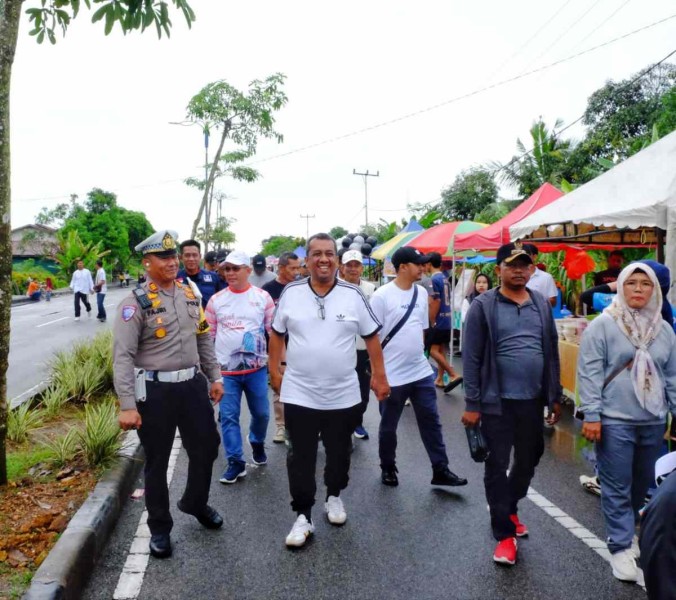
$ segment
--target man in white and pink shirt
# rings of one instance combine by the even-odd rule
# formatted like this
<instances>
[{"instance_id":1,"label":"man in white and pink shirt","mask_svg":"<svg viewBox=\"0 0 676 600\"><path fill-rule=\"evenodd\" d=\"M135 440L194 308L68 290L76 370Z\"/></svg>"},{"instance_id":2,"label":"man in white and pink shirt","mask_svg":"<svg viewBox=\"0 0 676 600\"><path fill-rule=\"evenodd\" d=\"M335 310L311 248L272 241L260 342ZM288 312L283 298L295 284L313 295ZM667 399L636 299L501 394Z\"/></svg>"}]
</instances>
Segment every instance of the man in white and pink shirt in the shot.
<instances>
[{"instance_id":1,"label":"man in white and pink shirt","mask_svg":"<svg viewBox=\"0 0 676 600\"><path fill-rule=\"evenodd\" d=\"M267 463L264 445L269 419L267 352L266 332L270 332L275 303L267 292L250 284L248 278L251 272L250 259L244 252L232 251L219 266L219 270L225 277L229 287L212 296L207 305L205 312L211 335L215 342L216 355L221 367L225 392L219 407L223 442L228 466L219 481L224 484L233 483L246 475L246 463L243 456L242 439L240 424L241 395L244 391L251 416L250 428L248 437L252 450L252 461L259 466Z\"/></svg>"}]
</instances>

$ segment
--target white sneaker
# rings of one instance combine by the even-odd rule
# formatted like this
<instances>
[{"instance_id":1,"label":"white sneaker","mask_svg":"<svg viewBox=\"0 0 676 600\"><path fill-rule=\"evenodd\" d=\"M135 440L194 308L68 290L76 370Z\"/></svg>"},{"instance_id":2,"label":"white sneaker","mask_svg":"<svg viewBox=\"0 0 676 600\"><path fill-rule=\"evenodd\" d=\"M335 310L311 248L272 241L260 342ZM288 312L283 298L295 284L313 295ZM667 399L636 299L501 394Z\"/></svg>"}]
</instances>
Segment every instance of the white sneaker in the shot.
<instances>
[{"instance_id":1,"label":"white sneaker","mask_svg":"<svg viewBox=\"0 0 676 600\"><path fill-rule=\"evenodd\" d=\"M80 321L80 317L74 317L75 322L76 321Z\"/></svg>"},{"instance_id":2,"label":"white sneaker","mask_svg":"<svg viewBox=\"0 0 676 600\"><path fill-rule=\"evenodd\" d=\"M406 406L411 406L411 404L412 404L410 399L407 399L404 404Z\"/></svg>"},{"instance_id":3,"label":"white sneaker","mask_svg":"<svg viewBox=\"0 0 676 600\"><path fill-rule=\"evenodd\" d=\"M622 581L637 582L639 577L639 569L631 549L626 549L611 555L610 564L611 562L613 576Z\"/></svg>"},{"instance_id":4,"label":"white sneaker","mask_svg":"<svg viewBox=\"0 0 676 600\"><path fill-rule=\"evenodd\" d=\"M634 534L632 541L631 547L630 550L637 562L640 557L640 550L638 536Z\"/></svg>"},{"instance_id":5,"label":"white sneaker","mask_svg":"<svg viewBox=\"0 0 676 600\"><path fill-rule=\"evenodd\" d=\"M346 521L347 515L342 501L340 497L333 496L329 496L325 504L325 508L328 520L331 524L338 525L343 525Z\"/></svg>"},{"instance_id":6,"label":"white sneaker","mask_svg":"<svg viewBox=\"0 0 676 600\"><path fill-rule=\"evenodd\" d=\"M305 543L307 539L315 530L313 523L308 521L305 515L299 515L285 541L286 545L292 547L302 547Z\"/></svg>"},{"instance_id":7,"label":"white sneaker","mask_svg":"<svg viewBox=\"0 0 676 600\"><path fill-rule=\"evenodd\" d=\"M88 318L91 318L92 316L92 312L90 311L87 312Z\"/></svg>"},{"instance_id":8,"label":"white sneaker","mask_svg":"<svg viewBox=\"0 0 676 600\"><path fill-rule=\"evenodd\" d=\"M285 434L285 427L283 426L277 426L275 436L274 434L273 441L275 443L285 443L286 439Z\"/></svg>"}]
</instances>

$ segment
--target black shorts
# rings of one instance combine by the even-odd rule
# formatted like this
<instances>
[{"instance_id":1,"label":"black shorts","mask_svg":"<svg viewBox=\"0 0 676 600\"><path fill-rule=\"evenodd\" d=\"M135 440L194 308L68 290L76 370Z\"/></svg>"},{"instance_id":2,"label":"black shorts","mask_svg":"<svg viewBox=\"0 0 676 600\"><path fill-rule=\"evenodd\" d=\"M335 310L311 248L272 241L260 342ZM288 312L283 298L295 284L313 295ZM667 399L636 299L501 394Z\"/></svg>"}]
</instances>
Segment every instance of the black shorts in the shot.
<instances>
[{"instance_id":1,"label":"black shorts","mask_svg":"<svg viewBox=\"0 0 676 600\"><path fill-rule=\"evenodd\" d=\"M449 328L449 330L434 328L429 330L427 341L430 346L435 345L450 345L450 336L451 332Z\"/></svg>"}]
</instances>

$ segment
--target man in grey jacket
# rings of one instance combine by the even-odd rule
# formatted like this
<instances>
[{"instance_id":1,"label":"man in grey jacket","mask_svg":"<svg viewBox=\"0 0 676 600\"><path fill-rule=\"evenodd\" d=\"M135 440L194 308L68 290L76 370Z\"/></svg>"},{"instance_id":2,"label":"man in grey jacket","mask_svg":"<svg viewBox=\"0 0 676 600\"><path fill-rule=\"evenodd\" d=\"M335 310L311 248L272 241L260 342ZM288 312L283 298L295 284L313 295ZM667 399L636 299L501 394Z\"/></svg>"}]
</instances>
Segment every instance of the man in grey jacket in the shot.
<instances>
[{"instance_id":1,"label":"man in grey jacket","mask_svg":"<svg viewBox=\"0 0 676 600\"><path fill-rule=\"evenodd\" d=\"M542 413L544 406L549 406L548 422L553 425L560 417L560 396L558 340L549 302L538 292L526 289L532 260L520 243L503 245L498 251L496 271L501 280L501 285L477 297L471 305L465 321L462 347L466 408L461 421L467 428L480 425L490 453L485 464L485 489L490 510L493 535L498 542L493 557L496 562L511 565L516 562L517 548L516 537L528 536L528 528L518 519L517 502L525 496L544 448ZM512 447L514 451L514 463L509 465Z\"/></svg>"}]
</instances>

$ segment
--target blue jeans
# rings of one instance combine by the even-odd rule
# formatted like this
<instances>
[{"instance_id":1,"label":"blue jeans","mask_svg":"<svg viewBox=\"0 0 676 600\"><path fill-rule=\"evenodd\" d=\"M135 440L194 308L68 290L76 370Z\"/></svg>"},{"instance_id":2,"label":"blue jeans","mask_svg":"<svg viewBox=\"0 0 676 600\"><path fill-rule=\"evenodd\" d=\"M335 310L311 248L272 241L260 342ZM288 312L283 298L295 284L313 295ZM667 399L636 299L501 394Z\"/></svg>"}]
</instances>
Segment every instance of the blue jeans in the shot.
<instances>
[{"instance_id":1,"label":"blue jeans","mask_svg":"<svg viewBox=\"0 0 676 600\"><path fill-rule=\"evenodd\" d=\"M379 451L381 467L386 468L395 466L397 439L396 431L406 399L410 398L415 414L421 438L434 469L448 467L448 459L442 434L442 430L437 408L437 401L433 374L420 380L400 386L392 386L390 398L379 403L381 418L379 433Z\"/></svg>"},{"instance_id":2,"label":"blue jeans","mask_svg":"<svg viewBox=\"0 0 676 600\"><path fill-rule=\"evenodd\" d=\"M666 425L602 424L601 439L596 448L598 471L601 483L601 502L607 530L609 551L614 554L630 547L638 519L638 510L642 507L647 490L654 479L654 465L659 456Z\"/></svg>"},{"instance_id":3,"label":"blue jeans","mask_svg":"<svg viewBox=\"0 0 676 600\"><path fill-rule=\"evenodd\" d=\"M223 376L224 390L224 395L219 404L219 409L223 443L227 461L233 460L244 462L240 424L241 396L244 391L251 416L249 439L250 443L264 443L270 414L268 398L268 371L266 366L254 372L241 375L231 375Z\"/></svg>"},{"instance_id":4,"label":"blue jeans","mask_svg":"<svg viewBox=\"0 0 676 600\"><path fill-rule=\"evenodd\" d=\"M105 293L96 293L97 303L97 307L98 311L97 318L98 319L106 320L107 316L104 306Z\"/></svg>"}]
</instances>

